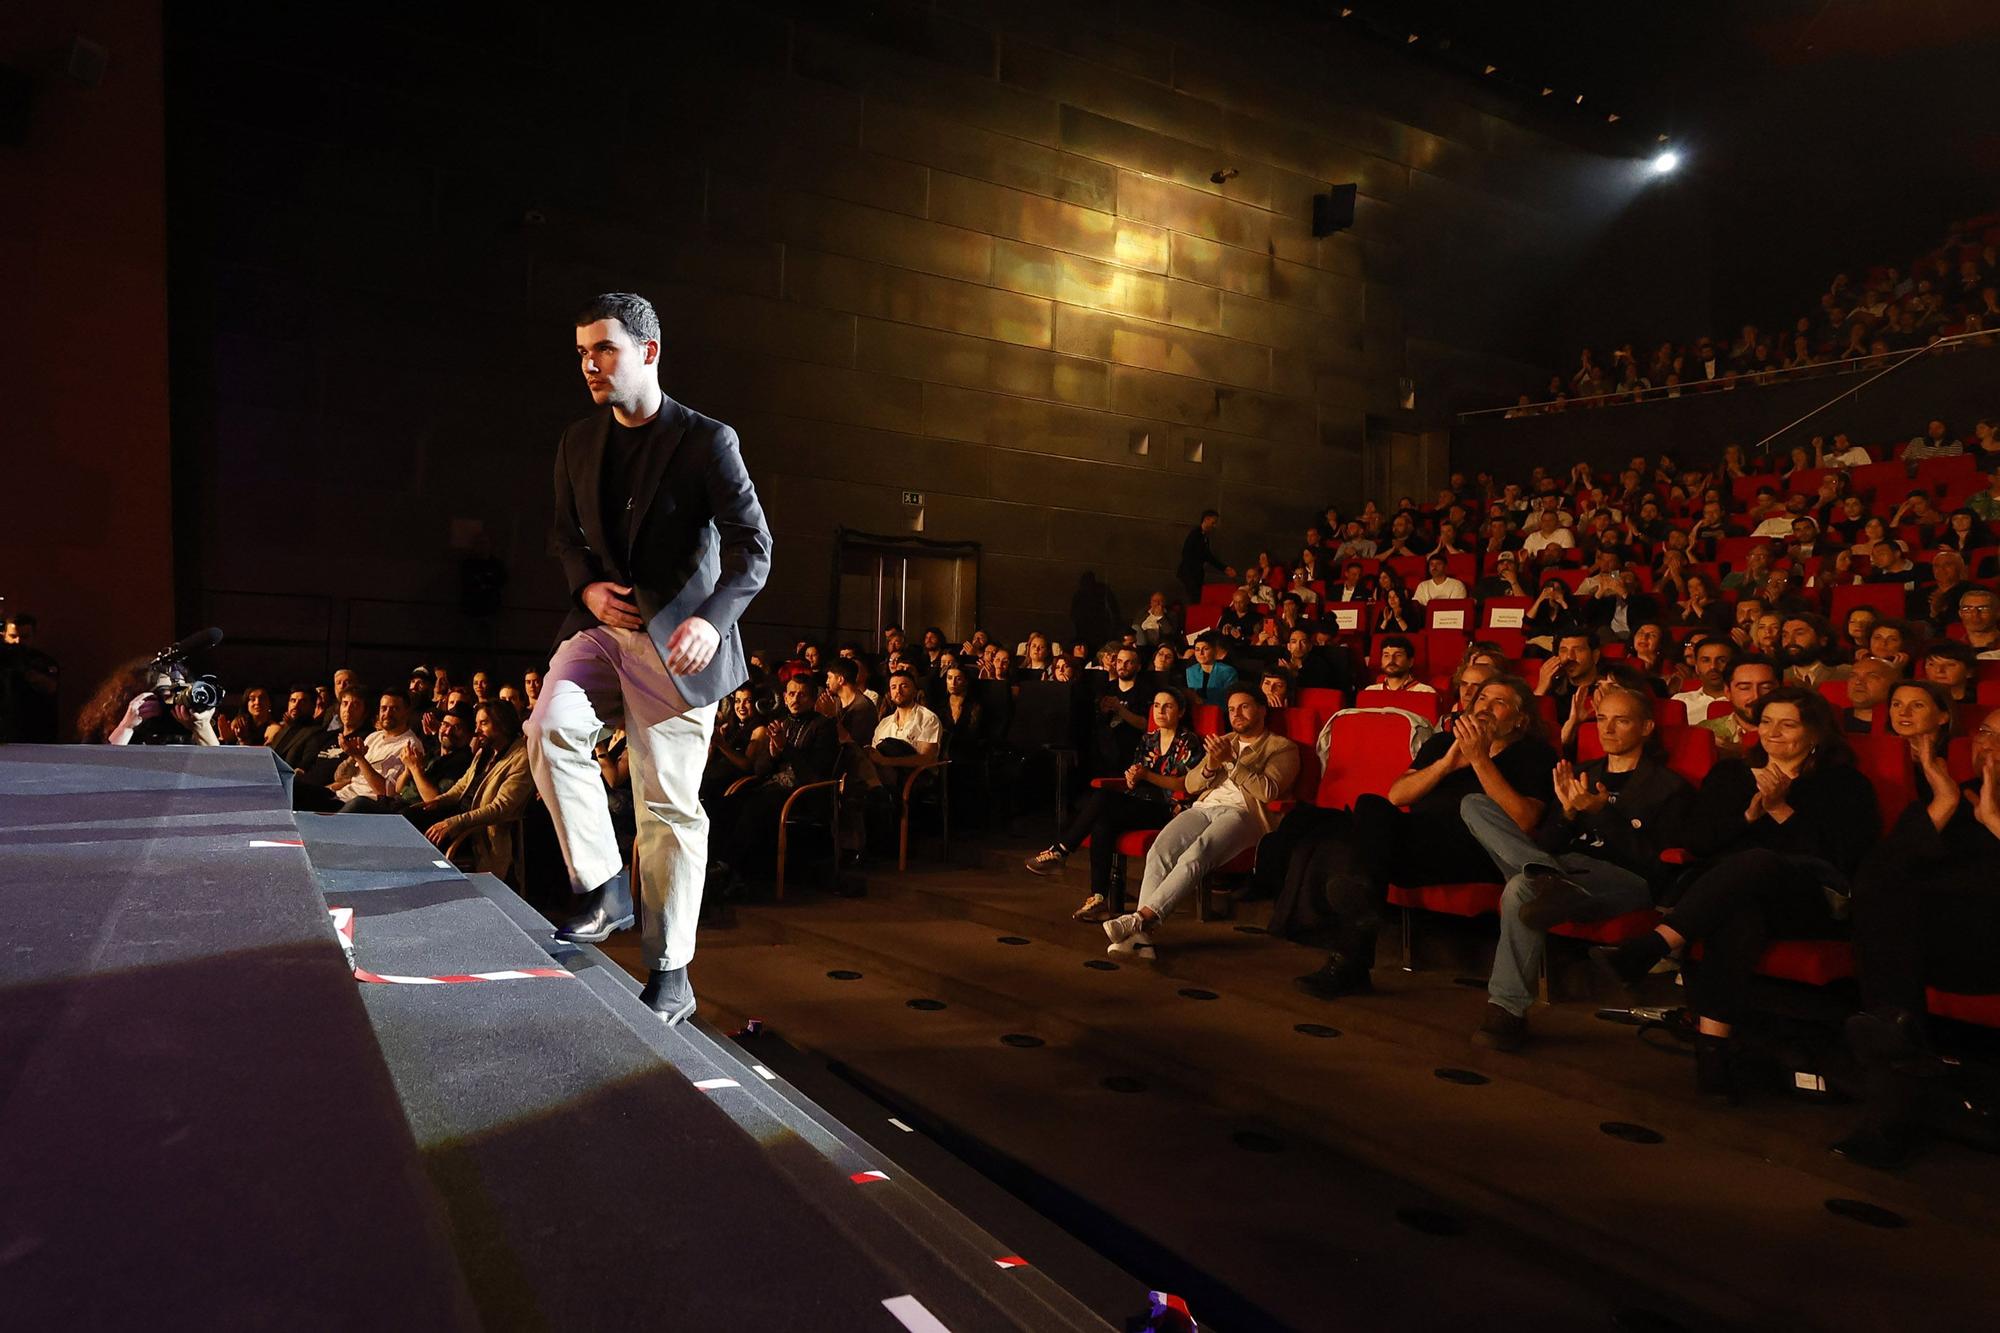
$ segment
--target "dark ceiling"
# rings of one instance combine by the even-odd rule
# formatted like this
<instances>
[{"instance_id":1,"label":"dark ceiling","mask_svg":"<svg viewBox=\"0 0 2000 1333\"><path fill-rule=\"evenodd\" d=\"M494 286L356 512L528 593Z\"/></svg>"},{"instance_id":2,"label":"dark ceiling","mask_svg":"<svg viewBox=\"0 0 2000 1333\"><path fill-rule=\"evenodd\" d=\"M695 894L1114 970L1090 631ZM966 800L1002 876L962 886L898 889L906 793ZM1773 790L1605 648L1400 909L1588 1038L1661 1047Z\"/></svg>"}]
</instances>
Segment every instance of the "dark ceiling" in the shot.
<instances>
[{"instance_id":1,"label":"dark ceiling","mask_svg":"<svg viewBox=\"0 0 2000 1333\"><path fill-rule=\"evenodd\" d=\"M1650 153L1657 135L1668 134L1687 164L1675 186L1705 194L1717 321L1785 317L1836 270L1878 262L1903 262L1933 244L1949 221L2000 206L2000 6L1995 0L1662 0L1649 4L1541 0L1508 4L1467 0L1360 0L1352 4L1299 0L1321 19L1354 25L1410 59L1444 63L1485 86L1527 124L1604 152Z\"/></svg>"}]
</instances>

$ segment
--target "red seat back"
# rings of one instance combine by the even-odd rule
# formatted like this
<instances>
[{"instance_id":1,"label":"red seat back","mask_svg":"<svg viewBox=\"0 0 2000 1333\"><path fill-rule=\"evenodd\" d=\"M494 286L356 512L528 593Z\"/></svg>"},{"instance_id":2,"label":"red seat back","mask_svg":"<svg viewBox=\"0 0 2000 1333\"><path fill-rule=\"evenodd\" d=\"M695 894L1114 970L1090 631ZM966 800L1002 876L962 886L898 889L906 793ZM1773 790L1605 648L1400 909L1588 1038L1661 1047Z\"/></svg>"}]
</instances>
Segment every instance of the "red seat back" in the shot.
<instances>
[{"instance_id":1,"label":"red seat back","mask_svg":"<svg viewBox=\"0 0 2000 1333\"><path fill-rule=\"evenodd\" d=\"M1439 598L1431 601L1426 608L1426 625L1429 630L1466 634L1476 622L1476 604L1472 599Z\"/></svg>"},{"instance_id":2,"label":"red seat back","mask_svg":"<svg viewBox=\"0 0 2000 1333\"><path fill-rule=\"evenodd\" d=\"M1348 808L1363 794L1385 794L1394 781L1410 768L1412 756L1410 722L1392 714L1349 712L1336 715L1332 720L1325 765L1314 802L1323 808Z\"/></svg>"},{"instance_id":3,"label":"red seat back","mask_svg":"<svg viewBox=\"0 0 2000 1333\"><path fill-rule=\"evenodd\" d=\"M1346 706L1346 699L1342 690L1320 687L1311 687L1298 690L1299 705L1314 711L1322 721L1336 713Z\"/></svg>"},{"instance_id":4,"label":"red seat back","mask_svg":"<svg viewBox=\"0 0 2000 1333\"><path fill-rule=\"evenodd\" d=\"M1703 727L1682 727L1665 734L1663 740L1668 752L1668 767L1698 787L1713 766L1716 756L1716 739L1713 733Z\"/></svg>"},{"instance_id":5,"label":"red seat back","mask_svg":"<svg viewBox=\"0 0 2000 1333\"><path fill-rule=\"evenodd\" d=\"M1883 618L1900 619L1905 615L1905 592L1900 584L1883 583L1879 584L1844 584L1833 586L1830 605L1830 617L1835 625L1844 625L1847 616L1857 606L1872 606Z\"/></svg>"},{"instance_id":6,"label":"red seat back","mask_svg":"<svg viewBox=\"0 0 2000 1333\"><path fill-rule=\"evenodd\" d=\"M1441 696L1433 692L1410 690L1393 690L1370 688L1361 691L1356 697L1355 706L1361 708L1397 708L1419 715L1434 723L1441 714Z\"/></svg>"}]
</instances>

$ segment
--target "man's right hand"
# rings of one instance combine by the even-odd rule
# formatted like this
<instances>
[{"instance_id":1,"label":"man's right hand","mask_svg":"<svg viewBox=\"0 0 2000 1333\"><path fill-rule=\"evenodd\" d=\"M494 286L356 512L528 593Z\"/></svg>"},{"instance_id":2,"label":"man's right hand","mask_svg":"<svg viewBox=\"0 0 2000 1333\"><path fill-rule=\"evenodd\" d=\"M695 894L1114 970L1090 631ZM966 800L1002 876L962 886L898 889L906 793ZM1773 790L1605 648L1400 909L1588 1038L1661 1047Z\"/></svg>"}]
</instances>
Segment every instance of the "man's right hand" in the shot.
<instances>
[{"instance_id":1,"label":"man's right hand","mask_svg":"<svg viewBox=\"0 0 2000 1333\"><path fill-rule=\"evenodd\" d=\"M642 624L631 586L608 581L600 581L585 586L581 595L584 605L599 622L609 628L638 630Z\"/></svg>"}]
</instances>

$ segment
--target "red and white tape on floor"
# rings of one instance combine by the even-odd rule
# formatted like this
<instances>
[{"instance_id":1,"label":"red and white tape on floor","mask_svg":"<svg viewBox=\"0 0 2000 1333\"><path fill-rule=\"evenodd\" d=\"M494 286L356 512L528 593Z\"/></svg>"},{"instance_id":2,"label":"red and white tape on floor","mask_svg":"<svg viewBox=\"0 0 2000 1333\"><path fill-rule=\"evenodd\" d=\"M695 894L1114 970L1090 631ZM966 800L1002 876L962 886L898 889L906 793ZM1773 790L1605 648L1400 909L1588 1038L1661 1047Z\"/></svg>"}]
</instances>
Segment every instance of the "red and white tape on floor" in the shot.
<instances>
[{"instance_id":1,"label":"red and white tape on floor","mask_svg":"<svg viewBox=\"0 0 2000 1333\"><path fill-rule=\"evenodd\" d=\"M491 972L429 976L409 976L377 973L353 966L354 928L355 912L348 907L331 907L328 912L352 968L355 980L367 983L403 985L439 985L519 980L524 979L568 977L574 975L562 967L504 969Z\"/></svg>"}]
</instances>

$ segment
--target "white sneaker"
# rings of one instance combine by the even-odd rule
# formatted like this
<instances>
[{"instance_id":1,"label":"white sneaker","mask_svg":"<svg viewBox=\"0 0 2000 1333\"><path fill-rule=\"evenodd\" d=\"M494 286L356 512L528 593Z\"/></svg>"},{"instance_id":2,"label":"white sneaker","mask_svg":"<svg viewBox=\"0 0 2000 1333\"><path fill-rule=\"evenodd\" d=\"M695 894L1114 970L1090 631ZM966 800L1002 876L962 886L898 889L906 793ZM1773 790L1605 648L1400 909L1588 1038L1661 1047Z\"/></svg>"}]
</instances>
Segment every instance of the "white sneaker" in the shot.
<instances>
[{"instance_id":1,"label":"white sneaker","mask_svg":"<svg viewBox=\"0 0 2000 1333\"><path fill-rule=\"evenodd\" d=\"M1151 943L1144 918L1137 911L1107 920L1102 926L1110 942L1107 953L1132 953L1141 948L1151 949Z\"/></svg>"},{"instance_id":2,"label":"white sneaker","mask_svg":"<svg viewBox=\"0 0 2000 1333\"><path fill-rule=\"evenodd\" d=\"M1107 954L1145 960L1157 958L1156 950L1148 932L1142 930L1120 941L1110 944L1107 948Z\"/></svg>"}]
</instances>

